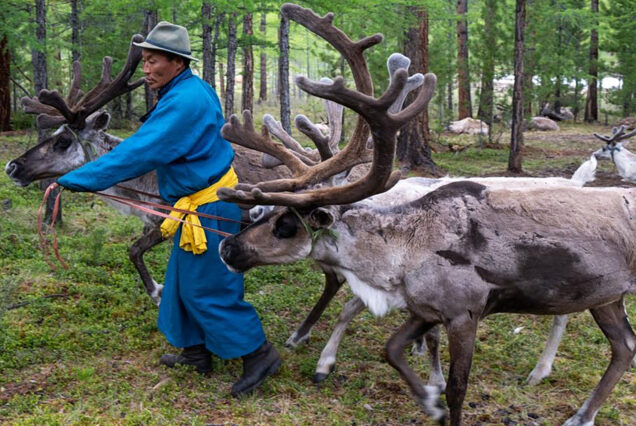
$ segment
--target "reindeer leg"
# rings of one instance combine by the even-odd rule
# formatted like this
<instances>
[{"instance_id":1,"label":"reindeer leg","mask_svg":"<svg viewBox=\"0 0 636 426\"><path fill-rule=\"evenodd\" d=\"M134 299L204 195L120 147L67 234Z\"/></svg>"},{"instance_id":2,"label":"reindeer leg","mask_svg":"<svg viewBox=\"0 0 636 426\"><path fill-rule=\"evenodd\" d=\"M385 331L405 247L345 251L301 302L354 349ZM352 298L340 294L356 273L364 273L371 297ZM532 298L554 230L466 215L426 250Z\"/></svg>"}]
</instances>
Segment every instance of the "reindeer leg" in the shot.
<instances>
[{"instance_id":1,"label":"reindeer leg","mask_svg":"<svg viewBox=\"0 0 636 426\"><path fill-rule=\"evenodd\" d=\"M449 382L446 391L446 399L450 413L450 422L451 426L461 424L462 405L465 398L474 350L474 345L479 315L466 314L462 316L452 319L446 328L448 335L450 358Z\"/></svg>"},{"instance_id":2,"label":"reindeer leg","mask_svg":"<svg viewBox=\"0 0 636 426\"><path fill-rule=\"evenodd\" d=\"M164 239L159 228L155 227L147 232L129 248L129 257L140 275L146 291L157 307L159 306L161 299L161 294L163 286L155 282L152 278L144 262L143 257L146 251L163 241Z\"/></svg>"},{"instance_id":3,"label":"reindeer leg","mask_svg":"<svg viewBox=\"0 0 636 426\"><path fill-rule=\"evenodd\" d=\"M286 347L295 348L300 344L308 340L310 336L310 332L312 328L318 320L330 302L345 281L343 280L339 280L336 273L329 271L323 271L325 275L325 286L321 297L303 322L298 327L294 333L289 337L285 344Z\"/></svg>"},{"instance_id":4,"label":"reindeer leg","mask_svg":"<svg viewBox=\"0 0 636 426\"><path fill-rule=\"evenodd\" d=\"M623 297L619 301L590 310L596 322L610 342L612 353L611 361L602 378L591 394L575 415L565 421L564 426L592 426L596 415L600 407L629 366L636 351L636 337L629 323L624 307Z\"/></svg>"},{"instance_id":5,"label":"reindeer leg","mask_svg":"<svg viewBox=\"0 0 636 426\"><path fill-rule=\"evenodd\" d=\"M350 321L357 315L364 310L365 306L358 297L354 297L346 303L338 318L338 321L329 340L322 351L318 362L314 379L314 383L319 383L325 380L328 375L334 370L335 366L337 350L342 339L345 331Z\"/></svg>"},{"instance_id":6,"label":"reindeer leg","mask_svg":"<svg viewBox=\"0 0 636 426\"><path fill-rule=\"evenodd\" d=\"M388 363L397 370L409 386L415 398L423 407L425 413L443 425L445 421L445 410L441 407L439 398L440 392L436 386L426 386L413 370L409 366L404 356L404 349L417 338L436 324L426 322L420 318L412 315L389 340L386 345L386 356Z\"/></svg>"},{"instance_id":7,"label":"reindeer leg","mask_svg":"<svg viewBox=\"0 0 636 426\"><path fill-rule=\"evenodd\" d=\"M439 387L440 391L444 392L446 388L446 382L442 371L439 353L440 333L440 326L436 326L432 328L422 336L416 338L411 351L412 355L423 356L428 353L430 365L430 369L428 385Z\"/></svg>"},{"instance_id":8,"label":"reindeer leg","mask_svg":"<svg viewBox=\"0 0 636 426\"><path fill-rule=\"evenodd\" d=\"M440 326L435 326L425 334L425 338L429 356L430 366L430 370L428 384L430 386L436 386L440 389L440 393L446 391L446 383L441 366L439 349L440 337Z\"/></svg>"},{"instance_id":9,"label":"reindeer leg","mask_svg":"<svg viewBox=\"0 0 636 426\"><path fill-rule=\"evenodd\" d=\"M529 375L526 381L531 386L537 385L542 379L550 375L552 367L560 341L565 330L568 319L568 315L555 315L553 321L553 322L546 345L535 367Z\"/></svg>"}]
</instances>

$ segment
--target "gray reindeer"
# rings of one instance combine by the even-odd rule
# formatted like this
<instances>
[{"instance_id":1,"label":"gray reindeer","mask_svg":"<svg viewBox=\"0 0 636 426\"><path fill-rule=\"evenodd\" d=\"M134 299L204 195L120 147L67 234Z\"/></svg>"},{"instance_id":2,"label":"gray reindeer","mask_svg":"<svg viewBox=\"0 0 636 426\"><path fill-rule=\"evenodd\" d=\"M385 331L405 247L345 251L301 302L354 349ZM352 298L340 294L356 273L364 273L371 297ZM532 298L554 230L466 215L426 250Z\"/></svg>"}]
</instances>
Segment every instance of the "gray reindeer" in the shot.
<instances>
[{"instance_id":1,"label":"gray reindeer","mask_svg":"<svg viewBox=\"0 0 636 426\"><path fill-rule=\"evenodd\" d=\"M141 58L141 49L131 43L143 41L143 36L136 35L132 38L126 62L119 74L113 80L111 76L112 58L104 57L101 81L85 95L81 90L81 68L79 62L74 62L73 77L68 96L64 98L56 91L42 90L35 98L22 98L22 104L27 113L38 114L37 121L39 129L49 129L58 127L51 137L45 139L5 166L5 172L18 186L27 186L33 181L60 176L108 152L123 140L106 132L111 116L100 109L110 101L140 86L144 79L129 83ZM160 303L162 286L154 281L143 260L143 255L150 249L164 240L158 227L162 219L111 200L105 200L123 214L139 216L144 224L144 235L129 248L129 255L140 276L146 291L156 305ZM234 145L236 152L234 166L242 182L257 182L267 179L289 176L289 171L284 167L263 168L260 164L260 154ZM144 201L159 202L156 176L153 172L107 189L105 193Z\"/></svg>"},{"instance_id":2,"label":"gray reindeer","mask_svg":"<svg viewBox=\"0 0 636 426\"><path fill-rule=\"evenodd\" d=\"M332 25L333 13L321 18L306 9L286 3L281 9L286 16L328 40L350 63L357 90L347 89L340 77L332 83L318 83L299 76L296 83L307 93L339 103L359 113L358 127L348 146L330 159L309 168L264 135L255 133L249 113L244 113L243 125L235 115L223 129L224 138L275 156L294 172L293 179L275 180L220 191L221 198L237 202L279 206L261 220L220 244L220 254L228 266L240 272L260 265L286 263L311 256L323 268L345 278L354 293L374 315L381 315L394 308L408 309L411 316L386 344L386 359L399 372L426 413L443 422L446 412L439 407L439 388L425 385L408 365L403 355L405 347L436 325L443 324L448 334L451 362L446 397L452 425L461 424L461 408L467 387L478 320L495 312L558 315L589 310L611 344L612 358L604 376L581 408L564 425L592 425L597 412L627 368L636 351L636 338L629 324L622 301L626 295L636 293L636 190L624 188L582 188L565 185L527 188L490 187L466 180L442 186L412 202L388 208L378 208L359 201L388 189L397 183L400 174L392 171L396 133L401 125L426 108L436 79L428 74L416 100L400 113L387 111L407 80L406 72L399 70L388 89L378 99L372 96L371 81L361 52L382 40L374 35L353 43ZM335 187L315 185L356 165L370 131L373 143L373 160L369 173L355 182Z\"/></svg>"},{"instance_id":3,"label":"gray reindeer","mask_svg":"<svg viewBox=\"0 0 636 426\"><path fill-rule=\"evenodd\" d=\"M111 79L111 58L104 58L101 82L85 95L80 91L81 71L79 63L74 64L74 73L69 94L64 100L57 92L43 91L35 98L23 98L22 102L26 111L38 115L38 126L44 130L59 126L53 135L6 164L5 171L18 186L26 186L36 180L60 176L106 153L120 143L121 139L106 132L110 118L109 114L98 109L113 99L139 86L143 80L128 84L140 59L139 50L131 43L125 66L115 79ZM318 149L310 150L304 148L283 130L282 126L270 116L265 117L264 124L268 132L275 136L292 152L306 164L314 165L329 158L339 151L338 143L342 132L342 106L332 102L325 102L329 126L326 136L307 117L300 115L295 118L296 128L314 142ZM122 214L138 216L145 225L143 235L129 248L129 255L140 276L146 291L156 305L160 303L162 286L153 279L143 260L143 254L164 240L158 227L162 219L117 202L105 199ZM241 182L254 182L290 176L289 169L271 156L262 158L259 152L233 144L236 156L233 164ZM342 284L343 279L325 270L325 287L322 295L308 315L286 342L286 346L294 348L309 339L312 328ZM154 194L158 193L155 173L151 173L108 189L104 193L145 201L159 202ZM396 53L388 59L389 71L399 68L408 68L409 59ZM408 91L422 84L422 75L415 75L410 78L403 93L394 108L400 108ZM437 346L429 346L429 353L437 355ZM439 383L442 369L437 367L438 375L434 381ZM316 374L317 380L323 380L327 375ZM362 161L362 169L369 158L368 154ZM429 339L430 345L439 343ZM135 35L131 41L139 41Z\"/></svg>"}]
</instances>

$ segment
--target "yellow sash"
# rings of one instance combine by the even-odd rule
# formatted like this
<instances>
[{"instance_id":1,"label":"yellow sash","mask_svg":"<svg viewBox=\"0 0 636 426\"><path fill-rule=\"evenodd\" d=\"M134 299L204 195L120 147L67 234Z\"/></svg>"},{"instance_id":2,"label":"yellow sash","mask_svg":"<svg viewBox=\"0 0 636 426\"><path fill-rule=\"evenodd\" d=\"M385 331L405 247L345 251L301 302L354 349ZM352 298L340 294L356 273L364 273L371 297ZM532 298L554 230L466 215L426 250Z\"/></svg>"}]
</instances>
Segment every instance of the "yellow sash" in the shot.
<instances>
[{"instance_id":1,"label":"yellow sash","mask_svg":"<svg viewBox=\"0 0 636 426\"><path fill-rule=\"evenodd\" d=\"M231 166L228 172L213 185L191 195L182 197L175 203L174 207L183 210L195 211L201 205L213 202L218 201L217 190L222 187L226 187L233 188L238 182L238 177ZM201 254L207 250L207 241L204 229L200 228L199 216L172 211L169 216L187 221L183 225L179 246L184 250L193 252L193 254ZM161 227L161 231L164 238L172 237L176 232L181 222L168 218L163 221Z\"/></svg>"}]
</instances>

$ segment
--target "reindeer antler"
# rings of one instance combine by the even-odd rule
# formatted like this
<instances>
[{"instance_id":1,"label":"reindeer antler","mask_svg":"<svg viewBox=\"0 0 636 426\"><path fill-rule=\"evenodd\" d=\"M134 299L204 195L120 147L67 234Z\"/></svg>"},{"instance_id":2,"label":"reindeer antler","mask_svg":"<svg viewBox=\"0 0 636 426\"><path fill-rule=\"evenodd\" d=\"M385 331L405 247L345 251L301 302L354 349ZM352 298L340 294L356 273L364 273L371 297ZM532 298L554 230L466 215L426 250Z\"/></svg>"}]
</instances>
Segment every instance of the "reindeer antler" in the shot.
<instances>
[{"instance_id":1,"label":"reindeer antler","mask_svg":"<svg viewBox=\"0 0 636 426\"><path fill-rule=\"evenodd\" d=\"M108 57L103 58L102 76L98 84L85 95L80 91L81 77L81 66L76 60L73 65L73 78L68 96L64 99L56 90L50 91L45 89L41 90L37 97L30 98L24 97L21 101L25 112L39 114L37 119L38 127L45 129L67 123L74 128L81 129L85 126L85 121L87 117L113 99L138 87L144 83L144 77L132 83L128 83L141 59L141 49L133 44L133 42L142 42L144 37L136 33L131 39L127 60L122 70L113 80L111 76L112 58Z\"/></svg>"},{"instance_id":2,"label":"reindeer antler","mask_svg":"<svg viewBox=\"0 0 636 426\"><path fill-rule=\"evenodd\" d=\"M625 134L626 127L627 126L623 125L619 127L612 127L612 136L606 136L595 133L594 132L594 136L601 140L602 140L608 144L614 145L618 142L629 138L636 135L636 129L629 133Z\"/></svg>"},{"instance_id":3,"label":"reindeer antler","mask_svg":"<svg viewBox=\"0 0 636 426\"><path fill-rule=\"evenodd\" d=\"M232 142L267 153L279 159L293 171L294 178L268 181L253 185L240 184L234 189L223 188L218 192L221 199L243 203L283 205L298 207L351 203L388 189L399 181L400 173L392 171L395 152L396 134L399 128L426 108L432 96L436 80L433 74L414 78L422 81L423 86L415 101L402 111L393 114L391 108L397 103L401 108L403 92L419 84L412 80L409 84L407 72L404 68L394 70L389 86L383 95L377 99L372 96L372 82L363 54L364 50L380 42L383 36L377 34L354 43L341 31L332 25L333 17L332 12L321 18L310 10L296 5L286 4L281 7L282 13L319 35L341 52L351 67L357 90L345 88L343 77L339 77L332 81L315 82L301 76L296 78L296 84L303 90L313 95L352 109L359 115L358 123L350 140L344 149L332 157L310 167L301 161L292 151L272 142L264 128L263 135L257 135L253 130L250 113L244 112L245 125L241 126L236 115L222 129L223 136ZM313 186L337 174L369 160L366 143L370 128L372 136L373 152L371 167L366 176L350 184L337 187L317 188Z\"/></svg>"}]
</instances>

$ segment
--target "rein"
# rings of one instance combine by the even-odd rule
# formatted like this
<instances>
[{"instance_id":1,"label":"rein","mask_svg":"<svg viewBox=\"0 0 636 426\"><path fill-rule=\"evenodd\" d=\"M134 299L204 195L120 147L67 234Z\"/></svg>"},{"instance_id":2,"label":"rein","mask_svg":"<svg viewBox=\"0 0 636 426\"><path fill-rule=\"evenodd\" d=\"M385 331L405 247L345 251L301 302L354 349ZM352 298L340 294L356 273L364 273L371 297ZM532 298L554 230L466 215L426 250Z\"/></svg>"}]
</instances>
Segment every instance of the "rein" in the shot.
<instances>
[{"instance_id":1,"label":"rein","mask_svg":"<svg viewBox=\"0 0 636 426\"><path fill-rule=\"evenodd\" d=\"M293 207L288 207L297 217L303 226L306 231L310 236L312 244L311 251L313 251L315 245L318 239L323 236L327 236L334 240L338 240L338 233L332 229L328 229L322 228L315 230L305 221L300 213L297 209Z\"/></svg>"},{"instance_id":2,"label":"rein","mask_svg":"<svg viewBox=\"0 0 636 426\"><path fill-rule=\"evenodd\" d=\"M43 225L42 214L43 208L46 203L51 192L59 186L56 182L52 182L47 188L37 214L37 227L40 240L40 246L44 254L45 261L53 270L57 270L56 266L50 261L46 243L46 238L42 229ZM63 189L61 186L60 190L55 200L54 207L49 228L50 231L53 236L53 249L56 257L64 269L68 269L68 266L61 257L58 247L58 243L54 225L59 212L59 206Z\"/></svg>"},{"instance_id":3,"label":"rein","mask_svg":"<svg viewBox=\"0 0 636 426\"><path fill-rule=\"evenodd\" d=\"M244 222L222 217L189 210L178 209L171 206L142 200L136 200L122 196L112 195L100 192L93 192L97 195L120 203L141 211L148 214L161 217L204 229L221 236L225 238L234 235L229 233L200 225L193 224L165 213L155 210L157 209L202 217L220 221L224 221L246 225ZM46 203L52 191L59 187L60 190L56 198L53 211L49 230L53 236L53 249L56 257L62 265L64 269L68 269L68 265L64 261L59 252L57 237L54 225L59 212L59 206L63 189L57 182L53 182L46 190L41 204L38 210L37 226L40 239L40 245L46 260L49 265L54 271L58 269L49 261L46 237L44 236L42 215L43 207ZM162 199L158 195L145 192L123 186L117 185L117 187L133 192L141 194L158 199Z\"/></svg>"},{"instance_id":4,"label":"rein","mask_svg":"<svg viewBox=\"0 0 636 426\"><path fill-rule=\"evenodd\" d=\"M606 149L610 150L610 153L612 161L614 162L614 152L620 152L621 150L621 148L614 145L611 146L607 145L610 146Z\"/></svg>"}]
</instances>

